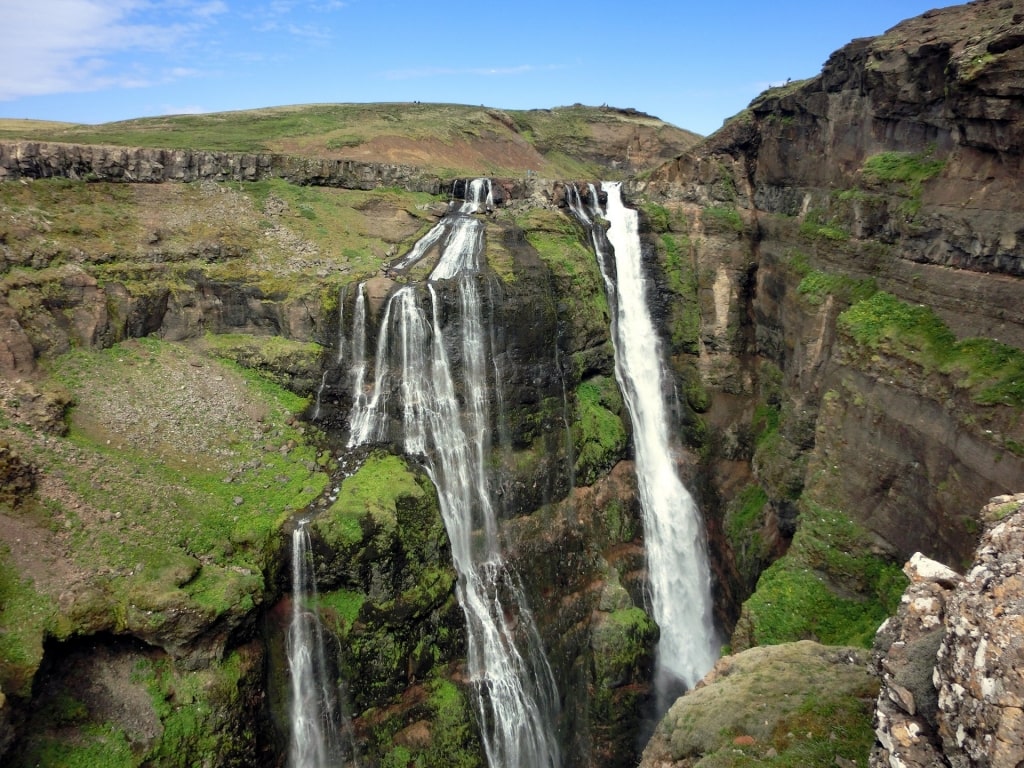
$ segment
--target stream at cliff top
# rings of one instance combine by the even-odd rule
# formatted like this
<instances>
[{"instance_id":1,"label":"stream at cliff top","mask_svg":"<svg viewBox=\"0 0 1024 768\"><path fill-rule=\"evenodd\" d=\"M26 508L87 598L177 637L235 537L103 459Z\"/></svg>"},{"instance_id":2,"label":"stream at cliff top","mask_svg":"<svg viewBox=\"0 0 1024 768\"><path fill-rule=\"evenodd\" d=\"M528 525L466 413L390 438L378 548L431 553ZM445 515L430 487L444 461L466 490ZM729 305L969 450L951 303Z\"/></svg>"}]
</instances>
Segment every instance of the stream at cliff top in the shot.
<instances>
[{"instance_id":1,"label":"stream at cliff top","mask_svg":"<svg viewBox=\"0 0 1024 768\"><path fill-rule=\"evenodd\" d=\"M585 211L575 187L567 187L567 200L575 215L590 231L612 311L612 338L615 355L615 371L633 426L636 471L643 512L645 547L652 613L660 629L656 667L656 684L659 714L668 708L680 684L690 689L714 665L720 646L713 619L710 573L702 514L678 475L672 443L669 436L662 352L647 304L637 212L623 205L620 183L602 183L607 196L607 209L600 211L596 190L590 188L591 212ZM591 220L601 215L610 223L605 241Z\"/></svg>"},{"instance_id":2,"label":"stream at cliff top","mask_svg":"<svg viewBox=\"0 0 1024 768\"><path fill-rule=\"evenodd\" d=\"M449 212L393 269L407 269L440 242L440 257L425 286L405 285L391 295L382 312L372 383L366 381L365 340L353 338L353 401L349 447L397 440L409 456L421 461L435 486L458 577L456 592L466 620L469 676L486 756L491 768L557 768L562 762L554 730L559 701L554 679L516 573L504 562L494 505L488 490L486 460L489 447L490 422L487 373L494 367L477 277L484 244L484 224L475 214L491 205L491 181L477 178L467 188L466 202ZM445 325L441 323L441 292L455 287L457 306ZM356 306L353 323L357 333L365 333L365 302ZM446 334L462 368L455 372L446 348ZM389 435L395 422L401 422L401 435ZM461 405L454 381L463 381Z\"/></svg>"}]
</instances>

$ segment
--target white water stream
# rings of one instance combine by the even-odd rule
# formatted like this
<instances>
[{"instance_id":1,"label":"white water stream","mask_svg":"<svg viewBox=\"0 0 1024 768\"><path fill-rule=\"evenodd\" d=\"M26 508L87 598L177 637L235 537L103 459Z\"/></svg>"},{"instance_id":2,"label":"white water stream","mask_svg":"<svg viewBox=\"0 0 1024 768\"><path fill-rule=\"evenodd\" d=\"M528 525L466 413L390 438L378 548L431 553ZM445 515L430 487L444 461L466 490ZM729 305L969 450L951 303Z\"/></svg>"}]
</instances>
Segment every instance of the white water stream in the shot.
<instances>
[{"instance_id":1,"label":"white water stream","mask_svg":"<svg viewBox=\"0 0 1024 768\"><path fill-rule=\"evenodd\" d=\"M344 744L339 735L345 724L339 703L339 695L325 650L323 629L316 611L316 587L311 558L310 538L305 519L297 524L292 536L292 614L286 641L286 649L291 685L291 738L288 757L288 768L337 768L344 764L356 766L352 743Z\"/></svg>"},{"instance_id":2,"label":"white water stream","mask_svg":"<svg viewBox=\"0 0 1024 768\"><path fill-rule=\"evenodd\" d=\"M710 574L702 514L679 477L668 425L662 351L648 308L636 211L623 206L619 183L603 183L608 199L606 211L598 209L596 190L591 189L592 210L588 216L574 187L566 197L576 216L588 227L596 214L604 217L611 224L606 234L611 250L596 235L592 238L613 313L612 329L616 375L632 421L637 479L642 504L652 613L661 630L658 648L656 681L661 695L681 682L689 689L714 665L720 646L713 619ZM658 709L663 709L672 702L663 702Z\"/></svg>"},{"instance_id":3,"label":"white water stream","mask_svg":"<svg viewBox=\"0 0 1024 768\"><path fill-rule=\"evenodd\" d=\"M490 424L487 372L495 370L477 279L485 225L473 214L490 204L490 180L478 179L468 187L468 200L439 224L448 234L425 291L409 285L394 292L385 307L380 321L373 384L355 377L349 447L388 440L391 423L400 419L404 452L421 460L436 487L458 577L456 591L466 619L469 673L485 751L490 768L557 768L562 762L553 730L559 703L554 680L516 574L503 561L496 514L488 489L487 472ZM441 319L440 280L456 286L458 305L444 324ZM446 341L460 364L461 405ZM425 238L440 240L436 226ZM399 404L388 403L391 394L401 399ZM414 247L413 251L423 253L430 249Z\"/></svg>"}]
</instances>

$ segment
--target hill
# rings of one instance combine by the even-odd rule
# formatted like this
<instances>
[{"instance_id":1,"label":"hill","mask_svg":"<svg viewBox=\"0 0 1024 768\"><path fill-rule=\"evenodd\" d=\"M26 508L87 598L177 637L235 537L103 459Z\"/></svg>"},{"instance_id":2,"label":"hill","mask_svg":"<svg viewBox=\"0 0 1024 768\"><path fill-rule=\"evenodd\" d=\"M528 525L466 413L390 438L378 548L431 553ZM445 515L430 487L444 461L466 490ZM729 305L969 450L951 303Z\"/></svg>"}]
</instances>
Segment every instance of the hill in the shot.
<instances>
[{"instance_id":1,"label":"hill","mask_svg":"<svg viewBox=\"0 0 1024 768\"><path fill-rule=\"evenodd\" d=\"M502 110L479 106L409 102L380 104L315 104L207 114L141 118L98 125L87 125L0 119L0 140L28 140L156 148L281 154L322 159L410 165L447 178L470 175L523 176L527 170L546 178L596 177L621 178L658 165L697 143L701 137L635 110L580 105L532 110Z\"/></svg>"}]
</instances>

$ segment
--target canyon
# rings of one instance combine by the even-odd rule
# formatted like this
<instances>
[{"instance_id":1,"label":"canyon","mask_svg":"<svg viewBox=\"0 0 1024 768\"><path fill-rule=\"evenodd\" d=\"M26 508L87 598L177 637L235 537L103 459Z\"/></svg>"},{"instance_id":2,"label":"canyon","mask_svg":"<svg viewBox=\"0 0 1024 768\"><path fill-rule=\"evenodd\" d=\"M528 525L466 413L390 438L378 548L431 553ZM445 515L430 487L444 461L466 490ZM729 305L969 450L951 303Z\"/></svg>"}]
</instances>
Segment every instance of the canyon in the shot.
<instances>
[{"instance_id":1,"label":"canyon","mask_svg":"<svg viewBox=\"0 0 1024 768\"><path fill-rule=\"evenodd\" d=\"M395 436L352 442L357 316L365 323L362 357L369 382L390 300L407 288L437 282L437 325L460 330L468 323L454 280L430 280L441 252L425 238L471 196L469 177L489 178L491 198L470 216L481 233L483 262L472 279L492 354L481 409L488 414L482 470L504 559L530 613L513 631L538 635L557 695L553 753L564 766L713 765L1015 765L1023 759L1019 724L1020 496L1024 483L1024 207L1023 192L1024 7L1004 0L984 0L930 12L835 52L817 77L769 89L703 141L624 110L569 108L579 135L567 144L529 143L547 116L479 109L457 115L472 126L436 166L414 162L409 139L396 134L322 147L313 140L239 151L0 133L0 474L0 757L14 765L284 765L290 739L287 629L293 610L290 546L297 519L306 516L321 619L361 765L484 765L493 746L474 702L456 548L430 463ZM726 646L710 674L669 708L656 702L659 631L651 601L635 429L615 377L612 312L590 234L573 214L574 200L603 211L613 177L636 210L649 307L664 356L673 463L704 517L715 626ZM569 146L591 174L551 179L533 171ZM472 402L465 375L455 377L457 399ZM454 370L470 356L448 345ZM422 260L402 262L422 242Z\"/></svg>"}]
</instances>

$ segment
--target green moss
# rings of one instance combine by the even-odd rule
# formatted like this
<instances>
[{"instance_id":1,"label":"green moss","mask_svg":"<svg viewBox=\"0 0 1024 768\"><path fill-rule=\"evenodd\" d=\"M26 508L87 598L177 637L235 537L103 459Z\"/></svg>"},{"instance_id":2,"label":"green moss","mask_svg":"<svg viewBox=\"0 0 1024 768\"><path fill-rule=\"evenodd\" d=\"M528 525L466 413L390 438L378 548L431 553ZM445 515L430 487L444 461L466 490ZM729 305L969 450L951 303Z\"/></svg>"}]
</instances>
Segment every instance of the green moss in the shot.
<instances>
[{"instance_id":1,"label":"green moss","mask_svg":"<svg viewBox=\"0 0 1024 768\"><path fill-rule=\"evenodd\" d=\"M717 206L710 206L703 209L705 228L718 231L730 231L738 233L743 231L744 226L742 218L737 210L731 207Z\"/></svg>"},{"instance_id":2,"label":"green moss","mask_svg":"<svg viewBox=\"0 0 1024 768\"><path fill-rule=\"evenodd\" d=\"M209 755L230 755L234 750L232 734L223 730L225 723L224 713L238 707L244 665L238 652L204 670L182 672L169 660L142 660L135 667L134 677L149 691L154 709L162 724L162 734L147 755L148 763L168 768L186 768L201 763Z\"/></svg>"},{"instance_id":3,"label":"green moss","mask_svg":"<svg viewBox=\"0 0 1024 768\"><path fill-rule=\"evenodd\" d=\"M666 279L668 286L680 299L670 305L670 329L672 345L676 349L689 354L696 354L699 350L699 342L701 326L700 304L698 298L699 282L697 272L692 263L689 255L690 241L687 236L664 233L661 238Z\"/></svg>"},{"instance_id":4,"label":"green moss","mask_svg":"<svg viewBox=\"0 0 1024 768\"><path fill-rule=\"evenodd\" d=\"M975 338L958 341L947 325L928 307L906 303L885 292L878 292L869 298L854 304L839 316L836 326L858 344L873 350L880 350L912 360L926 368L950 374L957 386L970 390L975 402L986 405L1006 405L1017 408L1024 408L1024 351L992 340Z\"/></svg>"},{"instance_id":5,"label":"green moss","mask_svg":"<svg viewBox=\"0 0 1024 768\"><path fill-rule=\"evenodd\" d=\"M595 626L591 642L594 652L594 674L598 686L609 689L640 680L649 669L658 635L658 628L653 619L640 607L629 607L601 615L601 620Z\"/></svg>"},{"instance_id":6,"label":"green moss","mask_svg":"<svg viewBox=\"0 0 1024 768\"><path fill-rule=\"evenodd\" d=\"M817 306L823 303L827 296L831 295L848 304L863 300L873 295L877 290L876 282L872 279L861 280L842 275L831 274L811 269L802 279L798 286L798 291L809 304Z\"/></svg>"},{"instance_id":7,"label":"green moss","mask_svg":"<svg viewBox=\"0 0 1024 768\"><path fill-rule=\"evenodd\" d=\"M620 459L626 447L627 435L621 417L623 406L620 395L613 379L606 377L595 377L580 384L576 391L577 415L573 425L576 461L574 467L578 484L590 485Z\"/></svg>"},{"instance_id":8,"label":"green moss","mask_svg":"<svg viewBox=\"0 0 1024 768\"><path fill-rule=\"evenodd\" d=\"M333 548L343 548L363 539L364 520L389 532L395 531L398 523L398 498L405 497L422 498L425 492L400 456L378 453L370 456L358 471L343 481L337 499L325 513L316 519L315 526L327 545Z\"/></svg>"},{"instance_id":9,"label":"green moss","mask_svg":"<svg viewBox=\"0 0 1024 768\"><path fill-rule=\"evenodd\" d=\"M469 700L463 690L448 680L436 680L429 685L428 705L433 715L431 727L431 744L420 757L422 768L477 768L484 764L479 738Z\"/></svg>"},{"instance_id":10,"label":"green moss","mask_svg":"<svg viewBox=\"0 0 1024 768\"><path fill-rule=\"evenodd\" d=\"M906 581L899 567L873 553L869 535L841 512L805 503L793 542L786 555L771 565L761 576L755 592L744 605L744 615L750 626L755 645L768 645L810 638L831 645L856 645L869 648L879 624L896 609Z\"/></svg>"},{"instance_id":11,"label":"green moss","mask_svg":"<svg viewBox=\"0 0 1024 768\"><path fill-rule=\"evenodd\" d=\"M9 560L9 551L5 545L0 545L0 689L9 695L27 697L31 694L32 680L43 656L43 640L47 633L54 625L56 614L56 607L50 598L38 593L31 582L20 578L18 572Z\"/></svg>"},{"instance_id":12,"label":"green moss","mask_svg":"<svg viewBox=\"0 0 1024 768\"><path fill-rule=\"evenodd\" d=\"M337 589L319 593L318 611L327 624L340 636L344 636L345 632L357 619L363 606L367 600L366 595L358 591L345 589Z\"/></svg>"},{"instance_id":13,"label":"green moss","mask_svg":"<svg viewBox=\"0 0 1024 768\"><path fill-rule=\"evenodd\" d=\"M74 741L47 736L32 740L21 759L16 756L11 768L26 768L38 766L59 766L63 768L134 768L141 764L140 758L134 754L131 746L123 731L110 726L90 725L78 730Z\"/></svg>"},{"instance_id":14,"label":"green moss","mask_svg":"<svg viewBox=\"0 0 1024 768\"><path fill-rule=\"evenodd\" d=\"M843 242L850 239L850 234L844 227L832 220L827 218L825 212L815 209L807 212L798 230L801 235L812 240L822 240L834 242Z\"/></svg>"},{"instance_id":15,"label":"green moss","mask_svg":"<svg viewBox=\"0 0 1024 768\"><path fill-rule=\"evenodd\" d=\"M281 388L288 388L295 378L304 376L308 378L311 372L318 371L324 350L320 345L312 342L299 342L279 336L256 336L249 334L207 334L203 341L204 347L217 356L233 362L242 368L259 372L262 376L253 380L261 383L269 380ZM300 405L297 399L293 404Z\"/></svg>"},{"instance_id":16,"label":"green moss","mask_svg":"<svg viewBox=\"0 0 1024 768\"><path fill-rule=\"evenodd\" d=\"M921 153L885 152L869 157L861 168L861 172L868 180L884 183L905 183L912 194L919 194L923 182L936 176L944 170L946 162L935 158L931 152Z\"/></svg>"}]
</instances>

